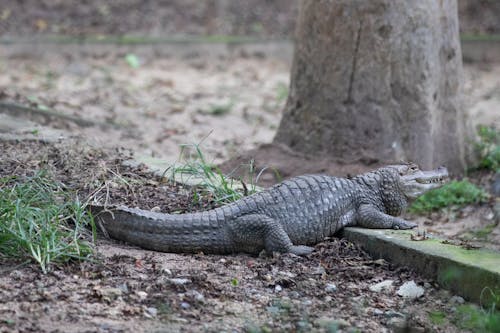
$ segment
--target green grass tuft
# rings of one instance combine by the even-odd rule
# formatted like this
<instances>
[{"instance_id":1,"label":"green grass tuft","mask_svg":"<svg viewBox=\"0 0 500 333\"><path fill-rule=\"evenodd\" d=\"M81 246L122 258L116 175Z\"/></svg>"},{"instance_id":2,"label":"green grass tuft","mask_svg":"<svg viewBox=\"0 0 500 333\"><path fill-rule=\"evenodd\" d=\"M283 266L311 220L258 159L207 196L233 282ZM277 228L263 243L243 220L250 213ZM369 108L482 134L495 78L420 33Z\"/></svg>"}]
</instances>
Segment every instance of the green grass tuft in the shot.
<instances>
[{"instance_id":1,"label":"green grass tuft","mask_svg":"<svg viewBox=\"0 0 500 333\"><path fill-rule=\"evenodd\" d=\"M63 186L50 178L47 173L42 171L27 179L19 179L15 177L0 178L0 258L8 258L17 260L34 261L38 263L44 273L50 270L51 263L63 263L73 260L82 260L89 259L93 253L92 243L88 241L95 232L95 226L91 215L87 213L85 204L73 199ZM92 233L87 229L89 225L92 229Z\"/></svg>"},{"instance_id":2,"label":"green grass tuft","mask_svg":"<svg viewBox=\"0 0 500 333\"><path fill-rule=\"evenodd\" d=\"M276 91L277 89L276 98L277 102L281 102L280 103L286 100L289 94L289 89L287 85L283 83L279 83L277 86Z\"/></svg>"},{"instance_id":3,"label":"green grass tuft","mask_svg":"<svg viewBox=\"0 0 500 333\"><path fill-rule=\"evenodd\" d=\"M446 314L441 311L429 311L428 314L429 318L433 324L437 325L441 325L445 323L446 321Z\"/></svg>"},{"instance_id":4,"label":"green grass tuft","mask_svg":"<svg viewBox=\"0 0 500 333\"><path fill-rule=\"evenodd\" d=\"M457 306L457 310L452 320L459 328L475 332L496 333L500 333L500 313L493 311L486 311L474 305L468 304Z\"/></svg>"},{"instance_id":5,"label":"green grass tuft","mask_svg":"<svg viewBox=\"0 0 500 333\"><path fill-rule=\"evenodd\" d=\"M170 168L171 173L170 178L174 180L181 179L194 180L196 181L196 188L201 189L200 193L194 191L193 200L196 201L203 197L210 197L216 204L224 204L233 202L245 196L250 195L258 191L256 184L257 180L260 175L255 176L254 163L250 163L248 171L248 178L250 182L248 185L241 180L236 180L223 174L221 170L207 161L205 155L202 151L199 144L186 144L181 146L182 148L180 158L179 156L180 165L175 165Z\"/></svg>"},{"instance_id":6,"label":"green grass tuft","mask_svg":"<svg viewBox=\"0 0 500 333\"><path fill-rule=\"evenodd\" d=\"M428 192L416 200L410 207L410 212L415 213L421 213L428 212L451 206L462 206L468 204L485 202L488 198L488 194L482 189L471 183L467 180L463 180L461 181L453 181L437 189Z\"/></svg>"},{"instance_id":7,"label":"green grass tuft","mask_svg":"<svg viewBox=\"0 0 500 333\"><path fill-rule=\"evenodd\" d=\"M217 104L211 105L206 113L215 116L222 116L227 114L230 113L234 105L232 101L225 104Z\"/></svg>"},{"instance_id":8,"label":"green grass tuft","mask_svg":"<svg viewBox=\"0 0 500 333\"><path fill-rule=\"evenodd\" d=\"M478 126L478 133L480 140L475 143L475 147L479 155L480 159L477 169L485 169L500 172L500 130L495 129L494 127L490 127L482 125Z\"/></svg>"}]
</instances>

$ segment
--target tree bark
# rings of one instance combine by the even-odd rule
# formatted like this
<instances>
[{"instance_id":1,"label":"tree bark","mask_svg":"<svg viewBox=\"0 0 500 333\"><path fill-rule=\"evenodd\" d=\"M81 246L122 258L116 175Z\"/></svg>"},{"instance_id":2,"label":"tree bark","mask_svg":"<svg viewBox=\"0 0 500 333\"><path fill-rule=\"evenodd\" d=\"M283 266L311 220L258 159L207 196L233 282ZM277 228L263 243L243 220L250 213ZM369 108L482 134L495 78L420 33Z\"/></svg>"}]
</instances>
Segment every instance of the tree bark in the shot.
<instances>
[{"instance_id":1,"label":"tree bark","mask_svg":"<svg viewBox=\"0 0 500 333\"><path fill-rule=\"evenodd\" d=\"M445 165L454 172L462 172L465 167L468 129L462 100L462 64L456 0L422 0L416 1L394 0L304 0L301 5L296 35L296 41L289 96L275 140L301 152L327 153L343 162L384 162L415 161L425 168Z\"/></svg>"}]
</instances>

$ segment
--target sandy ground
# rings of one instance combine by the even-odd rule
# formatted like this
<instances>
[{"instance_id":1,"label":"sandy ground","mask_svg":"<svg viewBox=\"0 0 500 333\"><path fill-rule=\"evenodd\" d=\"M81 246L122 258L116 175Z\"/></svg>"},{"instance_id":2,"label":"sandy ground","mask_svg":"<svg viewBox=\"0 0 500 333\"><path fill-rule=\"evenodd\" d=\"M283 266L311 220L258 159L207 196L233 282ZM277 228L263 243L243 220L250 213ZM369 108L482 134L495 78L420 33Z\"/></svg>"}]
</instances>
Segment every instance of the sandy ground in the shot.
<instances>
[{"instance_id":1,"label":"sandy ground","mask_svg":"<svg viewBox=\"0 0 500 333\"><path fill-rule=\"evenodd\" d=\"M215 161L219 162L243 150L256 147L260 143L271 141L278 124L287 93L289 76L288 67L278 60L246 59L207 60L199 59L183 61L163 59L142 58L140 67L135 69L127 65L123 56L112 55L96 58L91 56L74 58L67 56L57 55L49 59L0 59L0 88L6 96L5 100L20 94L36 104L52 108L58 111L102 123L113 122L118 128L82 128L69 125L69 131L85 136L97 144L110 147L118 145L133 149L138 154L165 158L172 161L176 159L180 151L179 144L203 143L203 148L212 153Z\"/></svg>"},{"instance_id":2,"label":"sandy ground","mask_svg":"<svg viewBox=\"0 0 500 333\"><path fill-rule=\"evenodd\" d=\"M289 84L289 65L278 59L243 57L219 59L159 59L149 55L139 58L140 66L134 69L125 62L125 54L76 55L55 53L49 56L33 58L29 56L0 58L0 101L16 100L20 96L35 105L105 124L114 123L114 127L96 127L84 128L70 124L58 124L73 133L85 136L99 145L111 147L119 145L132 149L139 155L156 156L173 162L179 154L181 144L201 143L203 147L217 163L271 140L279 123ZM464 89L467 107L473 126L480 124L493 125L500 129L500 64L466 64Z\"/></svg>"}]
</instances>

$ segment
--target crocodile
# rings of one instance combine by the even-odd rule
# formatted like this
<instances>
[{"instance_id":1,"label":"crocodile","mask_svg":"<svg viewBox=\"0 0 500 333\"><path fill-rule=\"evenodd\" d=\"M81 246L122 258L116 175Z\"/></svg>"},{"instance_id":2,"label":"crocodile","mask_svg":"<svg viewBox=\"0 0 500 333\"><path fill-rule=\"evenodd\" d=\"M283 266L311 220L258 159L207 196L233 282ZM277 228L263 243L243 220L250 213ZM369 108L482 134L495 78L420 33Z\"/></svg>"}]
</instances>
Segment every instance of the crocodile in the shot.
<instances>
[{"instance_id":1,"label":"crocodile","mask_svg":"<svg viewBox=\"0 0 500 333\"><path fill-rule=\"evenodd\" d=\"M403 212L410 202L429 190L442 186L448 179L448 170L442 167L429 171L422 171L414 164L398 164L384 167L350 178L340 178L324 175L305 175L292 178L260 192L242 198L234 202L208 211L180 214L168 214L124 207L110 207L94 206L92 210L98 220L99 224L110 237L148 249L162 252L195 253L199 252L217 254L240 253L278 252L305 255L311 253L313 246L346 226L358 226L368 228L410 229L416 227L416 224L398 217Z\"/></svg>"}]
</instances>

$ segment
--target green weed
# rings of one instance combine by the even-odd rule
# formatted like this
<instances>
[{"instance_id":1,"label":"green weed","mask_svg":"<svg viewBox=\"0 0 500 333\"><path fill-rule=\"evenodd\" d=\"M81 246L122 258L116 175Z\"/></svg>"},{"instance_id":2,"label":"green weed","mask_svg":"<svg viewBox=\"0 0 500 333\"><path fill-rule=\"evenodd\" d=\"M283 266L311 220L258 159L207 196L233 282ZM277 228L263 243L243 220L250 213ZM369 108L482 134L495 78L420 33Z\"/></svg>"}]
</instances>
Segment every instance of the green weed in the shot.
<instances>
[{"instance_id":1,"label":"green weed","mask_svg":"<svg viewBox=\"0 0 500 333\"><path fill-rule=\"evenodd\" d=\"M221 116L230 113L234 105L233 101L228 103L224 104L211 105L209 109L206 113L216 116Z\"/></svg>"},{"instance_id":2,"label":"green weed","mask_svg":"<svg viewBox=\"0 0 500 333\"><path fill-rule=\"evenodd\" d=\"M480 301L481 305L483 308L487 307L489 313L494 313L496 308L500 309L500 289L498 288L497 287L494 291L493 289L489 287L485 287L482 291L480 297Z\"/></svg>"},{"instance_id":3,"label":"green weed","mask_svg":"<svg viewBox=\"0 0 500 333\"><path fill-rule=\"evenodd\" d=\"M430 320L433 324L437 325L441 325L445 323L446 319L446 314L441 311L430 311L428 314Z\"/></svg>"},{"instance_id":4,"label":"green weed","mask_svg":"<svg viewBox=\"0 0 500 333\"><path fill-rule=\"evenodd\" d=\"M288 96L289 92L288 87L287 85L283 83L279 83L277 86L277 94L276 98L277 102L281 102L285 101Z\"/></svg>"},{"instance_id":5,"label":"green weed","mask_svg":"<svg viewBox=\"0 0 500 333\"><path fill-rule=\"evenodd\" d=\"M489 235L490 235L497 225L496 223L492 223L480 228L475 230L471 230L470 233L474 238L483 239L487 239Z\"/></svg>"},{"instance_id":6,"label":"green weed","mask_svg":"<svg viewBox=\"0 0 500 333\"><path fill-rule=\"evenodd\" d=\"M452 320L458 328L469 330L473 332L500 333L500 313L492 311L486 311L474 305L470 304L465 304L457 307L457 310Z\"/></svg>"},{"instance_id":7,"label":"green weed","mask_svg":"<svg viewBox=\"0 0 500 333\"><path fill-rule=\"evenodd\" d=\"M276 298L272 300L271 305L266 308L267 312L273 315L288 315L291 311L293 307L293 305L289 300L278 298Z\"/></svg>"},{"instance_id":8,"label":"green weed","mask_svg":"<svg viewBox=\"0 0 500 333\"><path fill-rule=\"evenodd\" d=\"M223 174L219 168L208 162L199 144L186 144L181 146L181 153L179 158L180 164L172 166L167 172L171 172L170 178L174 180L181 178L185 181L194 181L197 188L201 189L201 193L195 193L193 198L195 202L200 197L210 197L216 204L224 204L236 201L244 196L254 194L258 189L256 183L260 174L256 176L253 163L249 164L248 177L250 184L248 185L241 180L236 180ZM184 179L187 175L188 179Z\"/></svg>"},{"instance_id":9,"label":"green weed","mask_svg":"<svg viewBox=\"0 0 500 333\"><path fill-rule=\"evenodd\" d=\"M130 53L125 56L125 61L131 68L136 69L140 67L140 61L137 55Z\"/></svg>"},{"instance_id":10,"label":"green weed","mask_svg":"<svg viewBox=\"0 0 500 333\"><path fill-rule=\"evenodd\" d=\"M63 263L72 260L82 260L89 259L93 252L92 242L87 241L91 235L86 227L91 226L92 232L95 236L95 226L91 215L87 213L85 204L71 198L63 186L50 178L46 172L40 172L28 179L19 179L15 177L0 178L0 258L18 259L37 262L45 274L53 263Z\"/></svg>"},{"instance_id":11,"label":"green weed","mask_svg":"<svg viewBox=\"0 0 500 333\"><path fill-rule=\"evenodd\" d=\"M487 287L481 292L480 299L481 307L470 304L466 304L458 306L453 318L452 321L460 328L475 332L496 333L500 333L500 312L497 311L497 308L500 303L500 294L492 290L491 288Z\"/></svg>"},{"instance_id":12,"label":"green weed","mask_svg":"<svg viewBox=\"0 0 500 333\"><path fill-rule=\"evenodd\" d=\"M480 159L478 166L479 169L485 169L500 172L500 131L492 127L481 125L478 128L479 141L475 143L475 147L479 155Z\"/></svg>"},{"instance_id":13,"label":"green weed","mask_svg":"<svg viewBox=\"0 0 500 333\"><path fill-rule=\"evenodd\" d=\"M428 192L415 201L410 208L410 212L419 213L428 212L450 206L462 206L468 204L485 202L488 198L488 194L482 189L471 183L467 180L460 181L453 181L437 189Z\"/></svg>"}]
</instances>

